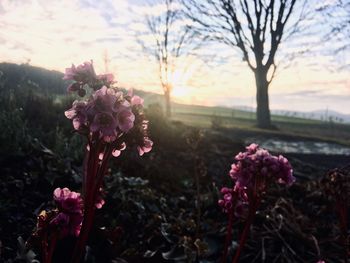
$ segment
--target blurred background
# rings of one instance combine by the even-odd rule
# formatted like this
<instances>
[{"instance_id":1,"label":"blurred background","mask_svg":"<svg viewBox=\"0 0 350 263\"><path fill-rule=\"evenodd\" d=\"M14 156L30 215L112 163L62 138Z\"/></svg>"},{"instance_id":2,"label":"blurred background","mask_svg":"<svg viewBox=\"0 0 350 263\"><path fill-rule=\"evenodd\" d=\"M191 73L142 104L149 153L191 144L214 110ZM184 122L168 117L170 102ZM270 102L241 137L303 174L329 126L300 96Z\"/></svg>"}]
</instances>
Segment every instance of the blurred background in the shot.
<instances>
[{"instance_id":1,"label":"blurred background","mask_svg":"<svg viewBox=\"0 0 350 263\"><path fill-rule=\"evenodd\" d=\"M245 145L255 142L272 152L285 155L291 162L300 185L287 193L288 198L305 196L319 200L318 206L309 207L301 201L288 209L310 223L314 218L307 213L321 209L327 203L316 182L331 169L345 167L350 159L350 0L307 1L297 0L262 1L207 0L102 0L43 1L37 0L0 0L0 169L1 173L0 220L0 259L9 260L16 257L17 236L28 237L35 223L35 216L46 205L55 187L70 185L72 189L79 188L84 139L72 132L71 122L65 118L64 113L78 97L66 92L68 82L62 79L65 68L92 60L97 74L113 73L118 87L125 90L132 89L145 100L145 112L150 121L150 136L154 142L154 150L143 159L128 151L112 163L111 176L106 183L106 199L117 205L106 204L97 224L108 230L94 233L102 240L111 239L111 231L117 235L108 256L126 258L131 262L145 262L144 256L152 262L187 257L185 241L196 251L198 260L200 243L194 246L195 239L210 245L211 250L199 255L213 263L219 254L224 218L212 230L209 226L221 211L216 206L219 187L228 182L227 174L234 155L243 150ZM277 251L284 251L281 257L292 260L276 262L304 262L317 259L319 255L310 236L329 232L318 214L321 221L314 229L310 225L302 229L306 235L292 236L294 229L285 229L292 237L281 247L270 247L271 260L277 259ZM157 247L153 242L169 238L170 232L179 238L165 256L164 246ZM333 244L324 254L337 262L340 247ZM252 242L245 261L251 263L260 244ZM310 253L300 250L297 243L301 238L309 249ZM134 226L143 227L152 218L141 237ZM128 237L119 241L121 228L128 232ZM197 207L202 207L202 221L198 220ZM279 236L272 236L271 242L279 242ZM148 234L157 228L158 234ZM99 254L96 258L104 256L101 248ZM326 241L319 246L330 246ZM329 224L336 224L333 217Z\"/></svg>"}]
</instances>

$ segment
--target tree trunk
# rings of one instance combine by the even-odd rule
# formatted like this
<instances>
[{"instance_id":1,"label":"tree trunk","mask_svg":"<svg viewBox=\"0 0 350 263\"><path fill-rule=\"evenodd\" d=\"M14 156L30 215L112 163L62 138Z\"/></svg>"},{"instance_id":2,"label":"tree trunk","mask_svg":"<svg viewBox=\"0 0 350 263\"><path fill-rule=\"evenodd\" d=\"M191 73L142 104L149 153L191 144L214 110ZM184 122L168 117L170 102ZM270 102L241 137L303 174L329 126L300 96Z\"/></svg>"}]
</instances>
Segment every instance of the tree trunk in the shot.
<instances>
[{"instance_id":1,"label":"tree trunk","mask_svg":"<svg viewBox=\"0 0 350 263\"><path fill-rule=\"evenodd\" d=\"M166 90L164 93L165 99L165 109L166 117L170 118L171 116L171 105L170 94L170 90Z\"/></svg>"},{"instance_id":2,"label":"tree trunk","mask_svg":"<svg viewBox=\"0 0 350 263\"><path fill-rule=\"evenodd\" d=\"M255 71L255 76L257 91L256 97L257 101L257 109L256 113L257 119L257 123L258 127L263 128L271 128L271 120L270 116L269 103L268 90L269 84L267 80L267 70L263 68L258 67Z\"/></svg>"}]
</instances>

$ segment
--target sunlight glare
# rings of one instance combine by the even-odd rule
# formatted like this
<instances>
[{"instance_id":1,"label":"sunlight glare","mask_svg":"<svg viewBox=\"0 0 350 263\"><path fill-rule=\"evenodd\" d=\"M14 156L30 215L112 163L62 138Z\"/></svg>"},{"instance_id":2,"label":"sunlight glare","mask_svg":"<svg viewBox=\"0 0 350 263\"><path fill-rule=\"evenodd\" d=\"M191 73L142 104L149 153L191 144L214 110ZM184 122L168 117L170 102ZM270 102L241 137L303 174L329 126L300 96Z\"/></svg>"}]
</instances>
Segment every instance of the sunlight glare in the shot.
<instances>
[{"instance_id":1,"label":"sunlight glare","mask_svg":"<svg viewBox=\"0 0 350 263\"><path fill-rule=\"evenodd\" d=\"M183 86L175 86L172 92L173 97L179 99L183 99L186 95L187 97L189 93L187 88Z\"/></svg>"}]
</instances>

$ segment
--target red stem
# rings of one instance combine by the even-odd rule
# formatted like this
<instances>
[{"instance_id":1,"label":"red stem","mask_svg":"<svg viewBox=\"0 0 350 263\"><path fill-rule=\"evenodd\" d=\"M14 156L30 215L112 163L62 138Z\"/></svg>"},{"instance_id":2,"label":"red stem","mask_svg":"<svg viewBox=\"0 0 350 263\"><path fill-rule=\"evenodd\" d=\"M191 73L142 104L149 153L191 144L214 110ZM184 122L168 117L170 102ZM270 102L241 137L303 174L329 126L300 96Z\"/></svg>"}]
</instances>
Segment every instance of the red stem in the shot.
<instances>
[{"instance_id":1,"label":"red stem","mask_svg":"<svg viewBox=\"0 0 350 263\"><path fill-rule=\"evenodd\" d=\"M47 232L45 232L43 240L41 242L42 249L42 253L43 263L50 263L47 260L47 243L48 245L47 240Z\"/></svg>"},{"instance_id":2,"label":"red stem","mask_svg":"<svg viewBox=\"0 0 350 263\"><path fill-rule=\"evenodd\" d=\"M48 252L47 256L47 260L46 262L50 263L52 262L52 258L54 250L56 246L57 241L57 237L58 233L56 231L53 235L52 240L50 240L49 252Z\"/></svg>"},{"instance_id":3,"label":"red stem","mask_svg":"<svg viewBox=\"0 0 350 263\"><path fill-rule=\"evenodd\" d=\"M93 224L96 207L95 207L97 195L103 181L103 178L107 168L108 162L112 153L112 149L110 145L107 146L104 155L103 159L99 166L99 151L98 149L100 145L99 144L95 147L97 148L96 152L91 149L92 158L93 162L91 169L87 170L87 174L86 179L90 181L90 183L86 182L86 186L90 186L86 190L85 201L85 205L84 218L82 223L82 227L74 250L71 262L76 263L80 262L86 242L87 242L88 236ZM91 182L93 182L92 186Z\"/></svg>"},{"instance_id":4,"label":"red stem","mask_svg":"<svg viewBox=\"0 0 350 263\"><path fill-rule=\"evenodd\" d=\"M238 249L236 252L233 260L232 263L237 263L239 259L241 253L246 242L248 236L249 230L255 216L256 211L259 201L260 200L254 199L254 201L249 212L248 217L243 230L240 240Z\"/></svg>"},{"instance_id":5,"label":"red stem","mask_svg":"<svg viewBox=\"0 0 350 263\"><path fill-rule=\"evenodd\" d=\"M221 261L223 263L227 262L227 258L228 250L229 245L232 239L232 234L233 218L234 218L233 214L233 207L229 212L229 220L227 228L226 238L225 243L223 255Z\"/></svg>"}]
</instances>

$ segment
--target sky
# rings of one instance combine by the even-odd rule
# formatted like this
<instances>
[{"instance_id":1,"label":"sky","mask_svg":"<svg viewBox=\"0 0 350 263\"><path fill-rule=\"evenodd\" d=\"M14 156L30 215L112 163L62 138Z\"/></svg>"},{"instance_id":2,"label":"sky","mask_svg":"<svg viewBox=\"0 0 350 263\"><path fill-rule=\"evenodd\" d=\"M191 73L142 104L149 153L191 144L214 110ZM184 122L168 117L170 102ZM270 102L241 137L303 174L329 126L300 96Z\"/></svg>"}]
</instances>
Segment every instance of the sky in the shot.
<instances>
[{"instance_id":1,"label":"sky","mask_svg":"<svg viewBox=\"0 0 350 263\"><path fill-rule=\"evenodd\" d=\"M113 72L120 86L162 93L162 89L159 82L157 63L146 54L137 40L142 39L147 44L153 41L145 25L145 14L157 14L162 11L161 5L151 7L143 0L69 0L64 1L52 0L0 0L0 62L26 63L62 72L73 63L76 65L92 59L97 73ZM270 97L270 109L275 110L308 111L328 109L350 114L350 67L341 67L350 64L350 50L348 49L335 55L329 51L340 42L332 40L324 41L319 34L309 33L281 44L277 58L281 62L276 75L269 89ZM203 43L196 56L190 56L179 59L172 79L174 88L173 93L174 101L191 104L255 107L255 82L253 74L242 60L237 49L218 43ZM292 52L309 48L313 49L290 62L287 55Z\"/></svg>"}]
</instances>

